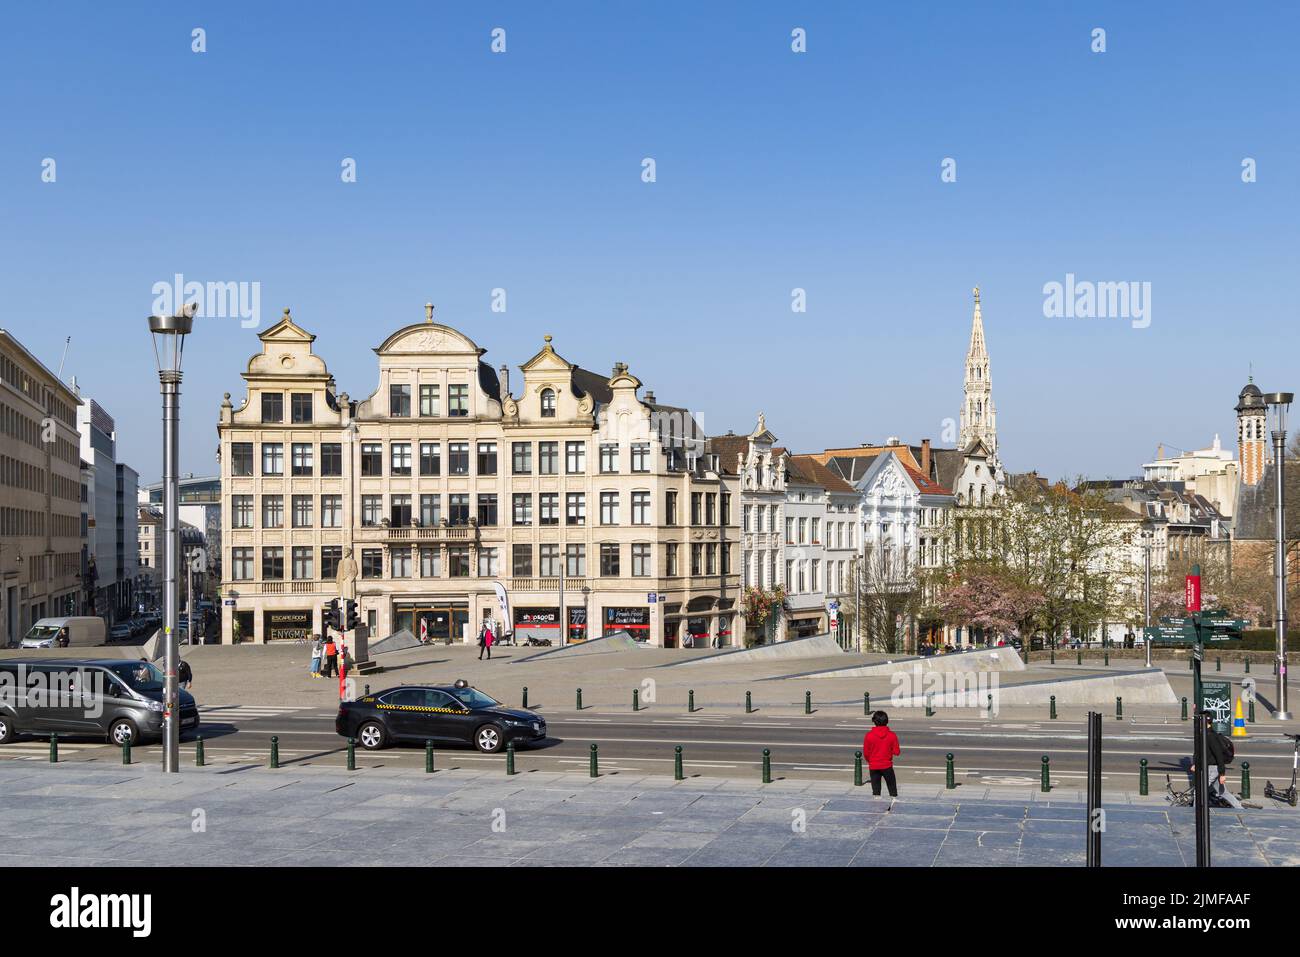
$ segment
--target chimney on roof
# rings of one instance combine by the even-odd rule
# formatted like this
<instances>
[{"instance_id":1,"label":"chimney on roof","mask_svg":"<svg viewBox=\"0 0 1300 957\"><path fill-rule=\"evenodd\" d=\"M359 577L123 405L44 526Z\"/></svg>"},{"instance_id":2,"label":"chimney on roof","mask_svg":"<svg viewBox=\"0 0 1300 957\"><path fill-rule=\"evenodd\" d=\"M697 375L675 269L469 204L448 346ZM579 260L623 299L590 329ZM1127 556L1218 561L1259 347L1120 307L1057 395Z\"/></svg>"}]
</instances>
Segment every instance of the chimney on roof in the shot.
<instances>
[{"instance_id":1,"label":"chimney on roof","mask_svg":"<svg viewBox=\"0 0 1300 957\"><path fill-rule=\"evenodd\" d=\"M654 404L656 400L655 399L655 393L651 390L647 390L645 393L645 402L649 404Z\"/></svg>"},{"instance_id":2,"label":"chimney on roof","mask_svg":"<svg viewBox=\"0 0 1300 957\"><path fill-rule=\"evenodd\" d=\"M503 364L499 369L503 390L506 395L510 395L509 368L507 365Z\"/></svg>"},{"instance_id":3,"label":"chimney on roof","mask_svg":"<svg viewBox=\"0 0 1300 957\"><path fill-rule=\"evenodd\" d=\"M923 438L921 445L921 472L927 478L931 478L931 443L929 438Z\"/></svg>"},{"instance_id":4,"label":"chimney on roof","mask_svg":"<svg viewBox=\"0 0 1300 957\"><path fill-rule=\"evenodd\" d=\"M626 373L628 368L626 364L622 362L616 362L613 367L613 372L611 378L620 376Z\"/></svg>"},{"instance_id":5,"label":"chimney on roof","mask_svg":"<svg viewBox=\"0 0 1300 957\"><path fill-rule=\"evenodd\" d=\"M896 446L900 444L900 438L897 436L890 436L887 440L887 445L892 446Z\"/></svg>"}]
</instances>

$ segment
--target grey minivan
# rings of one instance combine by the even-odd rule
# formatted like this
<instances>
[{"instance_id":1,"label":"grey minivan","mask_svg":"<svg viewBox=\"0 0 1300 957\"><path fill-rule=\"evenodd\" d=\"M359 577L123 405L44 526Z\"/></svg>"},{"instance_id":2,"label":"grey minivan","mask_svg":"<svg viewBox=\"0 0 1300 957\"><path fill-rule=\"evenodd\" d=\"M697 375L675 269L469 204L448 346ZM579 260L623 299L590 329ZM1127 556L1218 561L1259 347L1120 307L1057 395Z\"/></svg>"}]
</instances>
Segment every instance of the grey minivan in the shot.
<instances>
[{"instance_id":1,"label":"grey minivan","mask_svg":"<svg viewBox=\"0 0 1300 957\"><path fill-rule=\"evenodd\" d=\"M0 745L9 743L22 733L48 735L52 732L74 736L104 736L113 744L135 743L162 737L164 676L151 662L122 659L9 659L0 661ZM187 691L179 691L182 732L198 727L200 721L196 701Z\"/></svg>"}]
</instances>

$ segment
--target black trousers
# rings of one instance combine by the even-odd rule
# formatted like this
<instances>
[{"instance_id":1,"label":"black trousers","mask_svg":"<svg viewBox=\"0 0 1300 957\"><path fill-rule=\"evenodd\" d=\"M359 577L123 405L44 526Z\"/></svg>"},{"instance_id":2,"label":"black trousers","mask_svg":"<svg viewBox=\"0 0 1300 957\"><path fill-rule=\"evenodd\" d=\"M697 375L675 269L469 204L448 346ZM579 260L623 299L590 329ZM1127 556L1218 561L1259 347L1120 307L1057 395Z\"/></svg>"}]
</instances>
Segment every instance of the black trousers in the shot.
<instances>
[{"instance_id":1,"label":"black trousers","mask_svg":"<svg viewBox=\"0 0 1300 957\"><path fill-rule=\"evenodd\" d=\"M873 796L881 796L881 782L883 778L891 797L898 797L896 778L894 769L891 767L883 770L869 769L870 780Z\"/></svg>"},{"instance_id":2,"label":"black trousers","mask_svg":"<svg viewBox=\"0 0 1300 957\"><path fill-rule=\"evenodd\" d=\"M326 677L337 676L337 655L327 655L325 661L325 667L322 672Z\"/></svg>"},{"instance_id":3,"label":"black trousers","mask_svg":"<svg viewBox=\"0 0 1300 957\"><path fill-rule=\"evenodd\" d=\"M484 652L486 651L487 657L490 661L491 655L491 646L485 645L480 645L480 651L479 660L483 660Z\"/></svg>"}]
</instances>

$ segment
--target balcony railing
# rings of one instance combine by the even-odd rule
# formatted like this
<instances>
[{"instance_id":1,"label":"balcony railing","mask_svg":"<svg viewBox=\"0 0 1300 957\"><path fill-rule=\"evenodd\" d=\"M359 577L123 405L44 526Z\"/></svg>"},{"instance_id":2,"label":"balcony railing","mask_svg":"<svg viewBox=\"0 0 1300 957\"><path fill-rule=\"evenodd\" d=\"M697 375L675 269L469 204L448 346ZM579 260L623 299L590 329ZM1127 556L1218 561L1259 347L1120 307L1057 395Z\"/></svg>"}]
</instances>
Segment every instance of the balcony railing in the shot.
<instances>
[{"instance_id":1,"label":"balcony railing","mask_svg":"<svg viewBox=\"0 0 1300 957\"><path fill-rule=\"evenodd\" d=\"M558 592L560 588L560 577L538 577L534 578L509 578L509 587L511 591L534 592ZM588 585L588 580L584 578L565 577L564 582L565 591L579 592Z\"/></svg>"},{"instance_id":2,"label":"balcony railing","mask_svg":"<svg viewBox=\"0 0 1300 957\"><path fill-rule=\"evenodd\" d=\"M372 525L355 529L355 540L366 542L397 541L426 542L468 542L476 539L477 527L468 525L458 526L435 526L429 527Z\"/></svg>"}]
</instances>

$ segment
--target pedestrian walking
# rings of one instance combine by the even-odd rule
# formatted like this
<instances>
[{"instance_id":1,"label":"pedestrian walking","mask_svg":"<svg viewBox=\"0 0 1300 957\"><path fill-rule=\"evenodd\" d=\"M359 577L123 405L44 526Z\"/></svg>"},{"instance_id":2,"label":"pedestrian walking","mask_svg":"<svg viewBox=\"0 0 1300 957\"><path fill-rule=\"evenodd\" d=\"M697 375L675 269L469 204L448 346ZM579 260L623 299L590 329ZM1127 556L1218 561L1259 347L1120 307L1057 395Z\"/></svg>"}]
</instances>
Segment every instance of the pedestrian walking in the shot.
<instances>
[{"instance_id":1,"label":"pedestrian walking","mask_svg":"<svg viewBox=\"0 0 1300 957\"><path fill-rule=\"evenodd\" d=\"M310 671L312 677L321 677L320 673L324 644L319 635L316 636L313 644Z\"/></svg>"},{"instance_id":2,"label":"pedestrian walking","mask_svg":"<svg viewBox=\"0 0 1300 957\"><path fill-rule=\"evenodd\" d=\"M876 710L872 717L874 727L863 737L863 754L867 759L873 796L881 796L881 780L887 785L890 797L897 797L897 784L893 764L893 758L901 753L898 736L888 727L889 718L884 710Z\"/></svg>"},{"instance_id":3,"label":"pedestrian walking","mask_svg":"<svg viewBox=\"0 0 1300 957\"><path fill-rule=\"evenodd\" d=\"M479 657L482 661L485 651L489 661L491 658L491 648L494 638L493 632L490 623L485 622L480 637L480 653Z\"/></svg>"},{"instance_id":4,"label":"pedestrian walking","mask_svg":"<svg viewBox=\"0 0 1300 957\"><path fill-rule=\"evenodd\" d=\"M324 666L323 677L332 677L337 675L337 647L332 636L326 639L324 647Z\"/></svg>"},{"instance_id":5,"label":"pedestrian walking","mask_svg":"<svg viewBox=\"0 0 1300 957\"><path fill-rule=\"evenodd\" d=\"M180 687L188 690L192 684L193 680L193 675L191 665L182 657L179 662L178 671L178 678Z\"/></svg>"}]
</instances>

